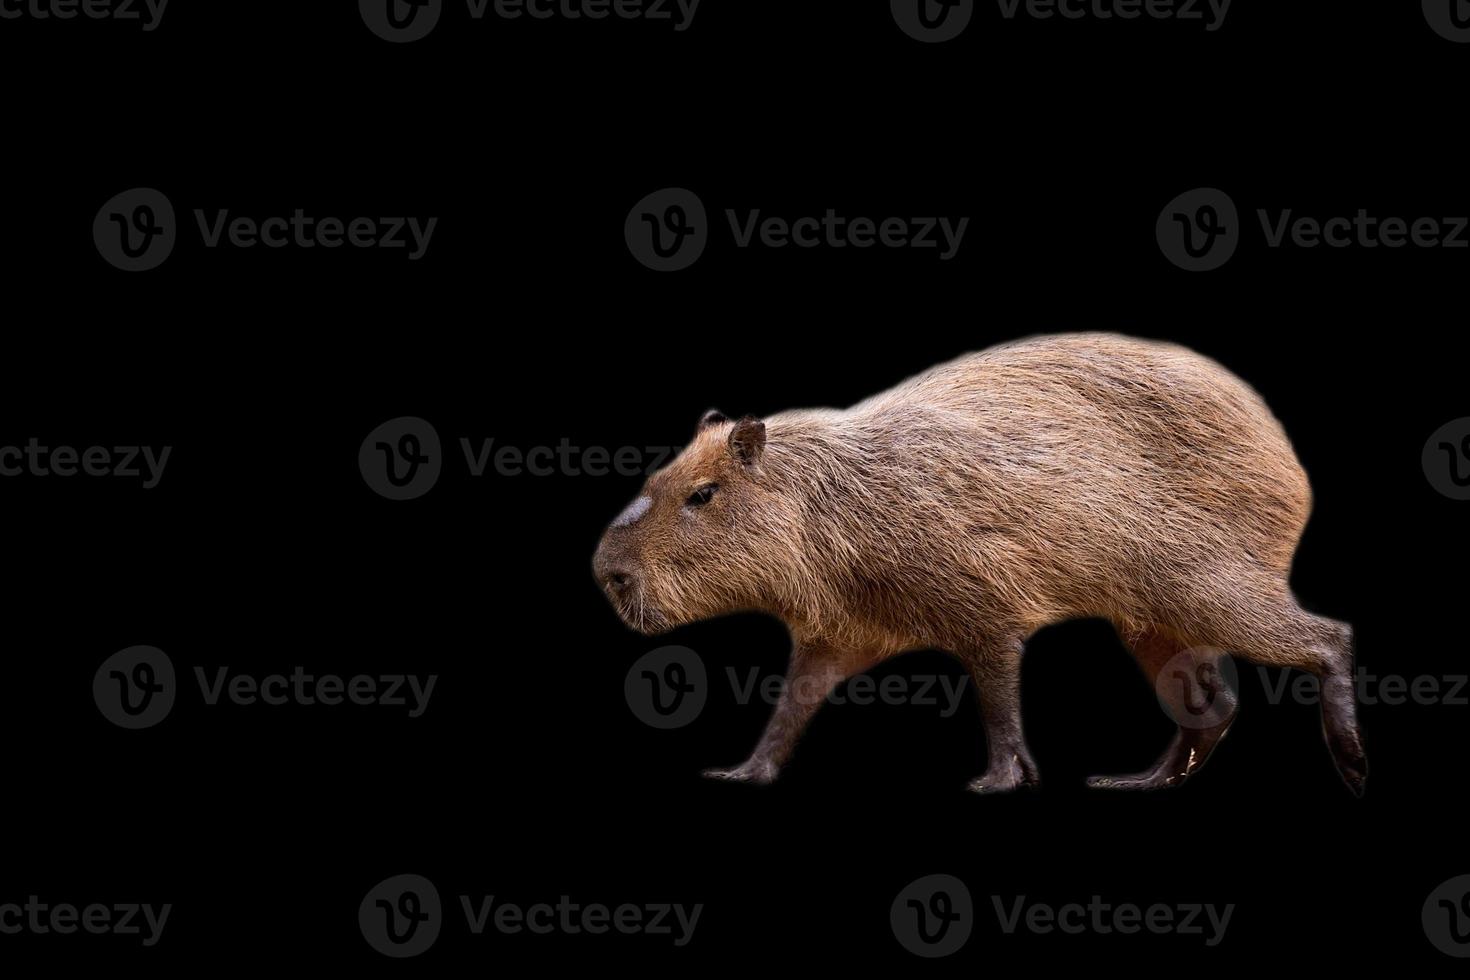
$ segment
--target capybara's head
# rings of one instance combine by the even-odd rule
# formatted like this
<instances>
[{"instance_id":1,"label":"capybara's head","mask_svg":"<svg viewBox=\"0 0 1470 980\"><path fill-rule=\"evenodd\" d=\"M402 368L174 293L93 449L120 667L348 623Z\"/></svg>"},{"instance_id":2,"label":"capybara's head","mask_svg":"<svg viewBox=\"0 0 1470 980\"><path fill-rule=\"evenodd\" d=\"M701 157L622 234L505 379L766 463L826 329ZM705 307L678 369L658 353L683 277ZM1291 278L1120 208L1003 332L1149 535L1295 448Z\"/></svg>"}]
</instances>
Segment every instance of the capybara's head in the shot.
<instances>
[{"instance_id":1,"label":"capybara's head","mask_svg":"<svg viewBox=\"0 0 1470 980\"><path fill-rule=\"evenodd\" d=\"M767 607L773 590L773 579L780 577L791 556L791 504L768 479L765 423L749 416L734 422L713 409L701 418L693 440L673 462L649 476L641 492L608 527L593 558L593 572L624 622L644 634L660 633L686 623L740 610Z\"/></svg>"}]
</instances>

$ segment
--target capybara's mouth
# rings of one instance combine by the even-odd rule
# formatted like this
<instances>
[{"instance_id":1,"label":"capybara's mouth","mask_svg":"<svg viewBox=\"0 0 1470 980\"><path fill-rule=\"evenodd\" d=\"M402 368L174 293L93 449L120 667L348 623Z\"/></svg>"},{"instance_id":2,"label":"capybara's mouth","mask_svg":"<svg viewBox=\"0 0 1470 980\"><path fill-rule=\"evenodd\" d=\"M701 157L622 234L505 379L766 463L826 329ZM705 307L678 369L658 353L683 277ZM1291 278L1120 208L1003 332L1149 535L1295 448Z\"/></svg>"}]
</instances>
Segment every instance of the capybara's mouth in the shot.
<instances>
[{"instance_id":1,"label":"capybara's mouth","mask_svg":"<svg viewBox=\"0 0 1470 980\"><path fill-rule=\"evenodd\" d=\"M644 601L641 590L637 590L634 594L615 594L609 591L608 596L617 614L627 626L640 633L651 636L669 631L673 625L664 614Z\"/></svg>"}]
</instances>

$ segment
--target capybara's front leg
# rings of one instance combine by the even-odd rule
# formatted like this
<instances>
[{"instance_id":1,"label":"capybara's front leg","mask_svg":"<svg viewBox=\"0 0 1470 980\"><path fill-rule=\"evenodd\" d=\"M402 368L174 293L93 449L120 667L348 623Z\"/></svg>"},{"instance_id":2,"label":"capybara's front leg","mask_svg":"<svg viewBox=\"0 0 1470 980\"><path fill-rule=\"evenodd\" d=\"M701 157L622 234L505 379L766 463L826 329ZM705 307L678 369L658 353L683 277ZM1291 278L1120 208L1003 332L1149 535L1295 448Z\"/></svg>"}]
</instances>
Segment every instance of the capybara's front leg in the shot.
<instances>
[{"instance_id":1,"label":"capybara's front leg","mask_svg":"<svg viewBox=\"0 0 1470 980\"><path fill-rule=\"evenodd\" d=\"M798 643L794 648L785 682L771 718L753 753L744 763L732 769L709 769L703 774L711 778L762 783L771 783L790 755L819 706L845 678L870 666L873 660L858 655L842 653L824 644Z\"/></svg>"},{"instance_id":2,"label":"capybara's front leg","mask_svg":"<svg viewBox=\"0 0 1470 980\"><path fill-rule=\"evenodd\" d=\"M1024 741L1021 722L1020 683L1022 644L1019 640L1009 640L978 649L962 651L958 653L968 668L977 690L987 742L989 763L985 773L968 784L968 790L980 793L1002 792L1039 784L1038 770Z\"/></svg>"}]
</instances>

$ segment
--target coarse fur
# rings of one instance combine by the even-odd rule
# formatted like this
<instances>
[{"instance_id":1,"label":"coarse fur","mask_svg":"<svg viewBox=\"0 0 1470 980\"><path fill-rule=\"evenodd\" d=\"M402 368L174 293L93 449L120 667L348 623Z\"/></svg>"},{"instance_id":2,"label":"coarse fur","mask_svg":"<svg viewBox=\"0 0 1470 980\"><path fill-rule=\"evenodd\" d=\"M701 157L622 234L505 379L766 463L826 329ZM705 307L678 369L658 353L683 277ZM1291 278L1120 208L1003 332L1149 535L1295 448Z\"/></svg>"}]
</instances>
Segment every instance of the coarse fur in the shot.
<instances>
[{"instance_id":1,"label":"coarse fur","mask_svg":"<svg viewBox=\"0 0 1470 980\"><path fill-rule=\"evenodd\" d=\"M734 611L759 610L783 619L795 640L790 680L825 694L841 680L899 652L928 647L951 651L968 665L977 684L990 743L990 769L970 787L984 792L1035 783L1037 776L1019 728L1019 662L1024 638L1047 624L1085 616L1111 620L1181 724L1173 746L1148 773L1093 779L1096 786L1142 788L1175 784L1200 765L1233 719L1234 697L1211 668L1223 650L1261 664L1304 669L1322 678L1325 731L1341 774L1356 793L1367 776L1351 699L1351 628L1300 609L1287 586L1291 562L1312 504L1308 481L1282 428L1256 393L1217 363L1178 346L1106 334L1036 336L947 362L850 408L795 411L733 421L709 412L683 454L648 480L643 493L608 530L593 561L596 573L626 623L649 634ZM761 744L744 766L714 775L767 782L789 754L820 698L798 698L789 685ZM1197 704L1202 691L1215 707L1202 721Z\"/></svg>"}]
</instances>

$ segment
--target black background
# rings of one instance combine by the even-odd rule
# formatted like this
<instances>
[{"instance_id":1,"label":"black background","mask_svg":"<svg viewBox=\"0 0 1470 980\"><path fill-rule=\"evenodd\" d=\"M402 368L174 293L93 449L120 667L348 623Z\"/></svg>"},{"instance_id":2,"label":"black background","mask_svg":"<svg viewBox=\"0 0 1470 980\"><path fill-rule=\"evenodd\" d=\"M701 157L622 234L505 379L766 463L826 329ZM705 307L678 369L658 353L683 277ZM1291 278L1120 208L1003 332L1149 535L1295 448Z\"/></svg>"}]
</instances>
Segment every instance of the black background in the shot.
<instances>
[{"instance_id":1,"label":"black background","mask_svg":"<svg viewBox=\"0 0 1470 980\"><path fill-rule=\"evenodd\" d=\"M1168 971L1217 963L1354 964L1370 949L1438 970L1455 966L1424 939L1419 910L1431 888L1470 869L1463 847L1464 705L1362 707L1371 779L1361 802L1338 783L1311 705L1269 703L1256 668L1244 671L1240 722L1206 769L1179 790L1142 796L1086 791L1084 776L1144 767L1171 732L1132 660L1103 623L1063 624L1033 638L1025 668L1025 726L1044 781L1038 793L982 800L961 789L986 763L976 707L827 706L774 787L709 784L698 772L744 759L769 713L717 686L700 718L672 733L648 729L627 709L622 682L633 660L666 642L692 646L713 672L782 672L788 645L779 623L737 616L650 640L622 628L588 573L599 531L639 487L635 477L468 477L457 444L681 446L706 407L759 414L806 405L847 405L955 354L1041 331L1099 328L1177 340L1216 358L1260 390L1291 434L1317 496L1292 583L1307 608L1354 623L1361 666L1406 677L1462 675L1463 508L1426 482L1419 451L1434 428L1463 414L1465 250L1267 249L1254 209L1412 217L1467 214L1458 97L1470 52L1430 31L1417 4L1237 2L1217 33L1195 23L1004 20L986 3L960 39L924 46L898 31L885 4L704 2L689 31L641 21L472 23L455 3L425 41L391 46L366 31L354 4L174 3L156 32L113 22L0 21L5 108L7 356L0 388L0 445L173 445L165 479L151 491L122 480L9 478L0 482L6 525L5 850L0 901L174 903L158 947L115 936L0 936L0 963L35 955L152 962L177 971L310 962L350 970L780 967L978 968L1144 956ZM192 688L159 727L123 732L100 716L88 691L101 660L133 643L160 646L180 669L440 674L425 716L365 707L203 707ZM254 215L438 216L440 225L423 261L396 252L203 249L188 217L194 207ZM970 216L961 253L734 248L722 210L821 215L829 207L851 216ZM690 946L651 936L468 936L456 915L460 893L516 901L705 903ZM1208 951L1199 937L1003 935L989 896L1046 901L1236 903L1226 942ZM371 951L356 928L356 905L376 881L405 871L430 877L452 908L445 934L423 958L396 964ZM931 965L904 952L888 929L889 902L912 878L941 871L965 879L980 911L975 935L957 956ZM162 189L190 227L159 270L125 275L100 259L89 230L103 201L136 185ZM1175 194L1204 185L1229 192L1251 232L1222 270L1189 275L1165 261L1154 238L1154 217ZM449 452L439 484L421 500L395 504L370 492L356 468L357 446L378 423L406 414L431 420ZM622 223L635 200L667 185L698 192L718 228L692 269L657 275L629 256ZM885 664L879 674L962 674L946 656L921 652Z\"/></svg>"}]
</instances>

